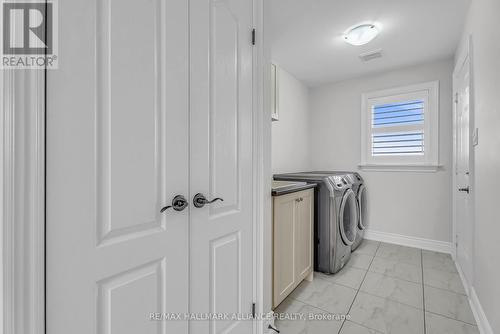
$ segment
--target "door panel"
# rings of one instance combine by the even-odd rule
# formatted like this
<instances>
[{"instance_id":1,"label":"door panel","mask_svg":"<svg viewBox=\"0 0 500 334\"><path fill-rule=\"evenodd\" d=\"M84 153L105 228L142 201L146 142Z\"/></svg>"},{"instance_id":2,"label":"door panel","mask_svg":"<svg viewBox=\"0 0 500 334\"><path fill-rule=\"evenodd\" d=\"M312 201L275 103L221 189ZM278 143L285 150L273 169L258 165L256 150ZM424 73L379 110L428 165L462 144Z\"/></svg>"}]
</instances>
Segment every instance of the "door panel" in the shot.
<instances>
[{"instance_id":1,"label":"door panel","mask_svg":"<svg viewBox=\"0 0 500 334\"><path fill-rule=\"evenodd\" d=\"M191 312L203 312L249 313L251 309L253 288L252 255L253 230L252 145L252 51L251 38L253 5L251 0L192 0L190 4L191 26L191 87L191 121L190 126L192 135L190 146L191 194L202 193L209 199L220 197L225 199L199 208L191 207L191 244L196 245L191 252ZM193 333L248 333L252 331L252 322L235 320L226 322L215 321L195 322L189 326ZM235 296L225 291L221 287L235 291Z\"/></svg>"},{"instance_id":2,"label":"door panel","mask_svg":"<svg viewBox=\"0 0 500 334\"><path fill-rule=\"evenodd\" d=\"M136 333L142 333L145 331L144 324L136 320L138 314L143 314L145 310L157 310L159 305L163 305L167 302L164 288L166 281L166 264L164 259L162 259L139 267L131 269L102 280L97 283L98 288L97 295L97 333L118 334L131 332ZM162 333L164 324L160 322L150 321L145 332L150 333ZM127 305L126 309L119 305Z\"/></svg>"},{"instance_id":3,"label":"door panel","mask_svg":"<svg viewBox=\"0 0 500 334\"><path fill-rule=\"evenodd\" d=\"M176 194L188 195L188 141L188 9L185 0L102 0L84 1L68 0L60 3L59 31L61 62L58 70L47 73L47 264L47 333L59 334L120 333L187 333L187 323L182 321L156 322L148 320L150 312L183 313L188 311L188 280L189 228L188 211L176 212L171 209L160 215L160 208L169 204Z\"/></svg>"},{"instance_id":4,"label":"door panel","mask_svg":"<svg viewBox=\"0 0 500 334\"><path fill-rule=\"evenodd\" d=\"M240 266L241 260L241 234L237 232L211 241L210 250L211 248L210 270L211 294L210 303L214 313L224 314L239 313L243 312L239 299L241 294L242 284L241 270ZM227 321L211 322L211 333L220 333L227 332L233 327L238 325L238 321Z\"/></svg>"},{"instance_id":5,"label":"door panel","mask_svg":"<svg viewBox=\"0 0 500 334\"><path fill-rule=\"evenodd\" d=\"M132 238L164 229L159 211L161 203L165 201L165 183L161 174L162 162L165 154L161 136L165 131L165 126L161 122L161 106L158 100L162 95L162 88L156 77L155 70L161 66L154 62L161 59L162 45L160 23L165 21L165 12L160 10L158 1L146 2L104 0L97 2L96 85L96 122L97 182L98 186L96 200L99 242L111 241L117 238ZM135 59L151 59L140 66L131 66ZM129 45L134 40L133 48Z\"/></svg>"},{"instance_id":6,"label":"door panel","mask_svg":"<svg viewBox=\"0 0 500 334\"><path fill-rule=\"evenodd\" d=\"M210 125L209 130L210 140L210 194L215 195L219 193L224 194L224 202L217 206L210 207L211 215L239 209L240 193L240 160L238 155L240 138L242 134L239 127L239 119L240 109L238 91L240 84L238 77L238 70L240 58L238 46L239 41L238 28L239 24L238 19L231 12L228 3L221 1L214 1L212 5L210 37L210 65L212 70L210 74L211 87L210 98Z\"/></svg>"}]
</instances>

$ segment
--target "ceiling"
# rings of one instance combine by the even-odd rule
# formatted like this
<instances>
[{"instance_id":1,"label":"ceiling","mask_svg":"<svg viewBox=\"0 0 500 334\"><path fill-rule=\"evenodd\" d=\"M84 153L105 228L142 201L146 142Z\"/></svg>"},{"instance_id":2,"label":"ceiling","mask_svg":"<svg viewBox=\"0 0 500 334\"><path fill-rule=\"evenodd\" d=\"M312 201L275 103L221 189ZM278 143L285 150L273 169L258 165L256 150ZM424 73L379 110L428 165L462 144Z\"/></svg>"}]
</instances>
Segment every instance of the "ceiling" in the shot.
<instances>
[{"instance_id":1,"label":"ceiling","mask_svg":"<svg viewBox=\"0 0 500 334\"><path fill-rule=\"evenodd\" d=\"M470 0L267 0L269 5L266 20L271 40L272 56L273 61L309 86L314 86L427 62L452 57L455 51L462 33L467 10ZM382 27L381 34L365 46L353 46L344 42L342 38L343 33L352 26L364 22L378 22ZM381 48L384 57L365 62L360 61L359 54Z\"/></svg>"}]
</instances>

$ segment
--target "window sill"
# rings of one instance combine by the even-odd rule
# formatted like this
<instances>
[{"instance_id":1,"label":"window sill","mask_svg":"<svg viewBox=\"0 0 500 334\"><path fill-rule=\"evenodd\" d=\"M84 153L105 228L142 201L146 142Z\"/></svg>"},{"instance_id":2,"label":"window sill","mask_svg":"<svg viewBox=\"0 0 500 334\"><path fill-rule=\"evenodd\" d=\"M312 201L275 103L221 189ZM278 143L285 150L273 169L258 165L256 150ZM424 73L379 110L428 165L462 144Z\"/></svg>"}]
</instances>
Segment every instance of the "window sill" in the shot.
<instances>
[{"instance_id":1,"label":"window sill","mask_svg":"<svg viewBox=\"0 0 500 334\"><path fill-rule=\"evenodd\" d=\"M401 164L359 164L358 168L364 171L389 172L437 172L443 169L443 165L423 165Z\"/></svg>"}]
</instances>

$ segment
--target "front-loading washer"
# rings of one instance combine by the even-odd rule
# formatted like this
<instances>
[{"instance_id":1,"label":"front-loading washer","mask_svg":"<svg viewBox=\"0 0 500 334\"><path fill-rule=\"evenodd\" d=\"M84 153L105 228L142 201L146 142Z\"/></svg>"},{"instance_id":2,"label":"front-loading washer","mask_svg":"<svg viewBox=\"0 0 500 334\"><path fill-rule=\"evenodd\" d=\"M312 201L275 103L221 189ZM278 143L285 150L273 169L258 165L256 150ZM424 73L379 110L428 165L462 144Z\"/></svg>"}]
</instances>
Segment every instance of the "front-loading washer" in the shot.
<instances>
[{"instance_id":1,"label":"front-loading washer","mask_svg":"<svg viewBox=\"0 0 500 334\"><path fill-rule=\"evenodd\" d=\"M335 175L339 175L345 177L348 182L352 184L352 189L356 195L358 211L358 218L356 238L352 246L352 251L357 249L364 239L365 229L366 231L368 220L367 205L366 188L365 183L363 179L360 174L356 172L344 171L313 171L309 172L302 172L305 174L312 174Z\"/></svg>"},{"instance_id":2,"label":"front-loading washer","mask_svg":"<svg viewBox=\"0 0 500 334\"><path fill-rule=\"evenodd\" d=\"M275 180L281 180L300 181L317 184L315 194L315 270L325 273L332 274L337 272L344 267L350 258L352 246L356 238L358 218L358 213L356 195L352 188L352 185L345 176L308 173L291 173L289 174L281 174L273 176Z\"/></svg>"},{"instance_id":3,"label":"front-loading washer","mask_svg":"<svg viewBox=\"0 0 500 334\"><path fill-rule=\"evenodd\" d=\"M352 246L353 251L357 249L360 245L364 239L365 231L367 227L368 218L367 209L366 189L365 185L362 183L355 187L355 189L358 207L358 219L357 232L355 241Z\"/></svg>"}]
</instances>

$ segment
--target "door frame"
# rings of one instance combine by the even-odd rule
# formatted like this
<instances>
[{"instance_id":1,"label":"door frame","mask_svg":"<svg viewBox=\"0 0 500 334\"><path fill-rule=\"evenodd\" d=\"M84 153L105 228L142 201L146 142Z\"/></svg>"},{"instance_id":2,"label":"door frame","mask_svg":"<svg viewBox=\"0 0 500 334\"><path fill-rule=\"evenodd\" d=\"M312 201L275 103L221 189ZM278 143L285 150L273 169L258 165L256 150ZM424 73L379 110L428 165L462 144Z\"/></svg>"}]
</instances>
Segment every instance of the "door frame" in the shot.
<instances>
[{"instance_id":1,"label":"door frame","mask_svg":"<svg viewBox=\"0 0 500 334\"><path fill-rule=\"evenodd\" d=\"M253 270L254 274L254 300L256 304L256 315L272 314L272 261L271 256L272 252L271 225L271 181L272 177L271 160L271 131L270 86L270 54L269 42L265 37L265 13L267 8L264 0L253 0L253 21L255 32L255 44L253 52L253 134L253 181L254 201L255 205L253 211L254 219L253 256L254 266ZM269 332L268 325L274 323L271 318L257 317L257 321L254 321L254 333L260 334Z\"/></svg>"},{"instance_id":2,"label":"door frame","mask_svg":"<svg viewBox=\"0 0 500 334\"><path fill-rule=\"evenodd\" d=\"M458 55L453 72L453 135L452 190L452 216L453 220L452 225L452 238L453 242L452 253L453 258L458 268L459 273L463 282L465 282L464 286L467 294L469 294L470 290L474 283L473 275L470 282L464 274L461 266L457 259L457 234L458 230L457 225L457 189L459 186L456 173L457 169L457 112L456 93L458 90L458 75L468 60L470 94L469 99L469 139L469 171L470 175L469 180L470 194L469 192L470 210L470 219L473 226L472 244L470 257L472 262L471 264L472 276L474 272L474 258L475 240L474 236L475 232L475 197L474 146L472 138L472 134L475 128L474 115L474 91L473 82L472 53L472 36L468 36L465 41L464 46Z\"/></svg>"},{"instance_id":3,"label":"door frame","mask_svg":"<svg viewBox=\"0 0 500 334\"><path fill-rule=\"evenodd\" d=\"M2 217L2 225L0 229L0 327L4 333L17 334L45 334L45 140L46 120L45 105L46 89L46 70L0 70L0 91L2 115L0 117L0 145L2 149L0 160L0 210ZM271 137L270 109L266 107L269 97L267 93L268 82L264 34L264 0L253 0L253 14L256 33L256 42L253 54L253 85L254 89L253 104L253 154L254 160L253 185L255 206L253 210L254 234L253 242L254 256L253 270L254 280L253 292L257 315L271 312L271 270L269 257L271 246L269 228L271 219L270 192L271 179L270 150L269 144ZM254 323L254 333L264 333L269 322L259 318Z\"/></svg>"}]
</instances>

